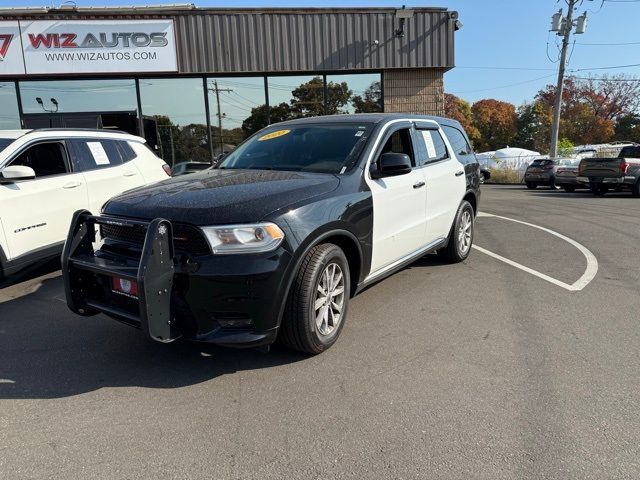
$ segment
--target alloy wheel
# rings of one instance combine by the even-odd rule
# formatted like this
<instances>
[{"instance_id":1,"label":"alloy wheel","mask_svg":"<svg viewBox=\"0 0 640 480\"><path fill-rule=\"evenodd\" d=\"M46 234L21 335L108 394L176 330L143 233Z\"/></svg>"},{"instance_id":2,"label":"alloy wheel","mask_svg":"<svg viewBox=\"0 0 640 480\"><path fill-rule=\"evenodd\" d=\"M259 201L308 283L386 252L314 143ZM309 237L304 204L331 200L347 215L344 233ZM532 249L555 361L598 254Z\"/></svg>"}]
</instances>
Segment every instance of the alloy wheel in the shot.
<instances>
[{"instance_id":1,"label":"alloy wheel","mask_svg":"<svg viewBox=\"0 0 640 480\"><path fill-rule=\"evenodd\" d=\"M331 335L339 325L342 319L345 297L345 291L344 274L340 266L336 263L330 263L325 268L320 277L317 288L314 303L314 309L316 321L316 327L319 333L324 336Z\"/></svg>"},{"instance_id":2,"label":"alloy wheel","mask_svg":"<svg viewBox=\"0 0 640 480\"><path fill-rule=\"evenodd\" d=\"M461 254L466 254L469 249L470 249L472 240L472 228L473 222L471 214L467 209L462 214L460 221L460 225L458 231L458 243L460 250Z\"/></svg>"}]
</instances>

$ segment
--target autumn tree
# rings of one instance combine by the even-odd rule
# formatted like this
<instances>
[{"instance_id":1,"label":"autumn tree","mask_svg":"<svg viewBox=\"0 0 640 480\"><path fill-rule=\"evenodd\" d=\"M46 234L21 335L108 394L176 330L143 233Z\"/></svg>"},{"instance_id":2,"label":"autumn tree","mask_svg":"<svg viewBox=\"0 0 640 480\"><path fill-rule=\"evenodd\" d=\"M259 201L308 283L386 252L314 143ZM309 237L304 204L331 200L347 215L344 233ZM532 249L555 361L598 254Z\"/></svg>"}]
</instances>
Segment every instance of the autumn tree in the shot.
<instances>
[{"instance_id":1,"label":"autumn tree","mask_svg":"<svg viewBox=\"0 0 640 480\"><path fill-rule=\"evenodd\" d=\"M458 121L466 131L469 138L474 146L478 145L480 140L480 133L473 122L473 116L470 103L452 94L445 93L445 101L444 106L445 112L445 116Z\"/></svg>"},{"instance_id":2,"label":"autumn tree","mask_svg":"<svg viewBox=\"0 0 640 480\"><path fill-rule=\"evenodd\" d=\"M352 103L355 109L355 113L368 113L383 112L381 85L379 81L375 81L364 91L363 96L357 95L352 98Z\"/></svg>"},{"instance_id":3,"label":"autumn tree","mask_svg":"<svg viewBox=\"0 0 640 480\"><path fill-rule=\"evenodd\" d=\"M471 108L474 125L479 130L480 138L476 146L478 151L494 150L503 148L513 143L517 132L517 117L514 105L509 103L493 99L485 99L474 103Z\"/></svg>"},{"instance_id":4,"label":"autumn tree","mask_svg":"<svg viewBox=\"0 0 640 480\"><path fill-rule=\"evenodd\" d=\"M619 118L615 127L615 140L628 141L640 143L640 115L636 113L629 113Z\"/></svg>"}]
</instances>

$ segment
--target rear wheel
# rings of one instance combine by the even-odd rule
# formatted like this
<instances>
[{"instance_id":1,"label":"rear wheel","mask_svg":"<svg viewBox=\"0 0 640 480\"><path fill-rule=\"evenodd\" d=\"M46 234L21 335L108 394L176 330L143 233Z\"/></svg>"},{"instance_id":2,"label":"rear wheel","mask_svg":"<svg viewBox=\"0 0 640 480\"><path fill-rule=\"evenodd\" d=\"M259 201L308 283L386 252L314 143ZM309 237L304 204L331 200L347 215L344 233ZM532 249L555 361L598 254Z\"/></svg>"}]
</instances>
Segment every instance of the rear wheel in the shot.
<instances>
[{"instance_id":1,"label":"rear wheel","mask_svg":"<svg viewBox=\"0 0 640 480\"><path fill-rule=\"evenodd\" d=\"M350 273L348 261L342 249L333 244L322 244L313 248L306 256L293 282L285 311L279 339L285 346L305 353L318 354L330 347L337 339L344 324L348 307L350 287Z\"/></svg>"},{"instance_id":2,"label":"rear wheel","mask_svg":"<svg viewBox=\"0 0 640 480\"><path fill-rule=\"evenodd\" d=\"M590 186L590 190L594 195L599 196L604 196L608 191L608 187L606 186L601 185L597 184L591 184Z\"/></svg>"},{"instance_id":3,"label":"rear wheel","mask_svg":"<svg viewBox=\"0 0 640 480\"><path fill-rule=\"evenodd\" d=\"M575 187L573 186L563 186L564 190L568 193L572 193L575 192Z\"/></svg>"},{"instance_id":4,"label":"rear wheel","mask_svg":"<svg viewBox=\"0 0 640 480\"><path fill-rule=\"evenodd\" d=\"M633 187L632 192L633 197L638 198L640 198L640 178L635 184Z\"/></svg>"},{"instance_id":5,"label":"rear wheel","mask_svg":"<svg viewBox=\"0 0 640 480\"><path fill-rule=\"evenodd\" d=\"M537 183L533 182L526 182L526 187L529 189L535 189L537 187Z\"/></svg>"},{"instance_id":6,"label":"rear wheel","mask_svg":"<svg viewBox=\"0 0 640 480\"><path fill-rule=\"evenodd\" d=\"M437 253L442 256L451 263L458 263L463 261L469 256L474 236L474 212L470 203L464 200L459 207L452 228L447 246Z\"/></svg>"}]
</instances>

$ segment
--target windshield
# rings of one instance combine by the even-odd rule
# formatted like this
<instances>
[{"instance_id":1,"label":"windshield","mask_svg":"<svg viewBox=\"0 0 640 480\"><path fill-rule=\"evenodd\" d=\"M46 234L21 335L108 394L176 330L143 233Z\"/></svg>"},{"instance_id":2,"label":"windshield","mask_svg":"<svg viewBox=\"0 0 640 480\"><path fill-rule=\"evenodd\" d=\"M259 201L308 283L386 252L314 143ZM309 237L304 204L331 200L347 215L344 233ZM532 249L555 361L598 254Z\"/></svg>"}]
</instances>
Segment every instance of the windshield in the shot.
<instances>
[{"instance_id":1,"label":"windshield","mask_svg":"<svg viewBox=\"0 0 640 480\"><path fill-rule=\"evenodd\" d=\"M578 166L580 161L579 159L574 159L564 158L566 159L561 159L558 161L558 165L566 167L571 166Z\"/></svg>"},{"instance_id":2,"label":"windshield","mask_svg":"<svg viewBox=\"0 0 640 480\"><path fill-rule=\"evenodd\" d=\"M334 124L298 125L277 126L267 129L252 137L227 156L218 168L227 169L260 169L290 171L303 171L325 173L339 173L353 164L357 159L368 138L372 126L352 123L338 123Z\"/></svg>"},{"instance_id":3,"label":"windshield","mask_svg":"<svg viewBox=\"0 0 640 480\"><path fill-rule=\"evenodd\" d=\"M545 166L550 164L554 164L552 160L544 159L539 159L533 161L530 166L537 167Z\"/></svg>"},{"instance_id":4,"label":"windshield","mask_svg":"<svg viewBox=\"0 0 640 480\"><path fill-rule=\"evenodd\" d=\"M15 139L11 138L0 138L0 151L4 150L5 148L15 141Z\"/></svg>"}]
</instances>

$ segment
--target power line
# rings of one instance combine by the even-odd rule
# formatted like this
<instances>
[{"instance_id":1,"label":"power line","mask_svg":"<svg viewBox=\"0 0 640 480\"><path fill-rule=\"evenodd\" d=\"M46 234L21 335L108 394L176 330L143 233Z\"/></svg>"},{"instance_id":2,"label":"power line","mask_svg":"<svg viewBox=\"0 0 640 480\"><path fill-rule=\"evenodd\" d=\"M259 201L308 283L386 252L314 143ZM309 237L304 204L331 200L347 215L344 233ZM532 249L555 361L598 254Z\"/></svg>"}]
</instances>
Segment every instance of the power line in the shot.
<instances>
[{"instance_id":1,"label":"power line","mask_svg":"<svg viewBox=\"0 0 640 480\"><path fill-rule=\"evenodd\" d=\"M577 45L594 46L615 46L634 45L639 45L640 43L640 42L623 42L621 43L576 43Z\"/></svg>"},{"instance_id":2,"label":"power line","mask_svg":"<svg viewBox=\"0 0 640 480\"><path fill-rule=\"evenodd\" d=\"M555 76L555 73L540 77L520 82L513 83L499 86L481 89L470 90L464 91L457 91L451 92L457 94L471 93L483 91L488 91L505 88L530 83L541 80L547 78Z\"/></svg>"},{"instance_id":3,"label":"power line","mask_svg":"<svg viewBox=\"0 0 640 480\"><path fill-rule=\"evenodd\" d=\"M586 68L572 69L569 71L574 72L585 71L598 70L602 70L617 69L622 68L639 67L640 65L640 64L630 64L626 65L620 65L614 66L598 67Z\"/></svg>"}]
</instances>

